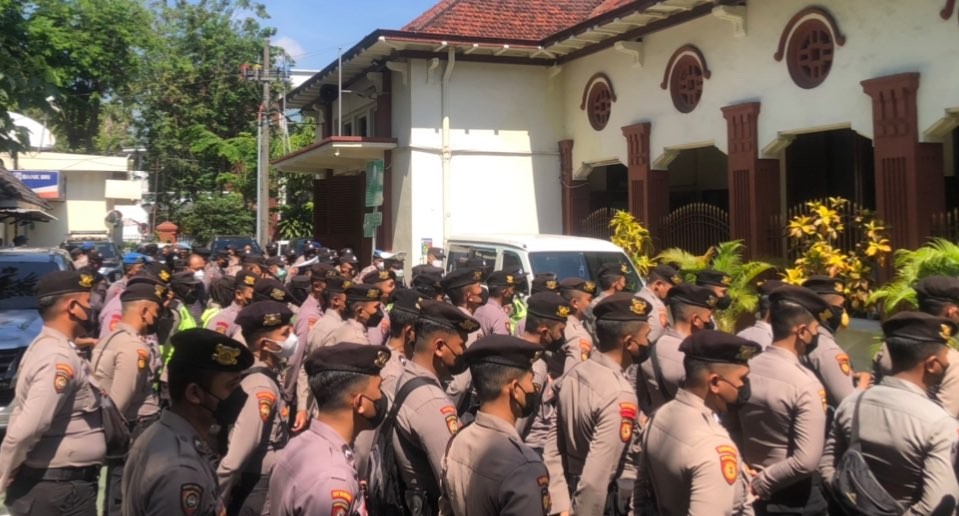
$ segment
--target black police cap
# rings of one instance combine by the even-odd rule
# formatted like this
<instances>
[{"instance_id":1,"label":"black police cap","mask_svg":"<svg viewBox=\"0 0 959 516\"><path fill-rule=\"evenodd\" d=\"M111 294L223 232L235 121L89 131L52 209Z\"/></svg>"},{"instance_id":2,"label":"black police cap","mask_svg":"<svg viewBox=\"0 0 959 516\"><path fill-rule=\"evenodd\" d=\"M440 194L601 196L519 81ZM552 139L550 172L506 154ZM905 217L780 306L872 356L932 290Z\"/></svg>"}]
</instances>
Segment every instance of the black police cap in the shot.
<instances>
[{"instance_id":1,"label":"black police cap","mask_svg":"<svg viewBox=\"0 0 959 516\"><path fill-rule=\"evenodd\" d=\"M326 290L335 293L342 293L354 285L353 281L342 276L334 276L326 279Z\"/></svg>"},{"instance_id":2,"label":"black police cap","mask_svg":"<svg viewBox=\"0 0 959 516\"><path fill-rule=\"evenodd\" d=\"M710 286L729 287L732 282L731 276L723 272L711 269L707 269L696 273L696 285L703 286Z\"/></svg>"},{"instance_id":3,"label":"black police cap","mask_svg":"<svg viewBox=\"0 0 959 516\"><path fill-rule=\"evenodd\" d=\"M672 287L667 294L667 302L671 303L678 302L685 305L713 309L717 306L718 300L713 291L706 287L686 283L682 283Z\"/></svg>"},{"instance_id":4,"label":"black police cap","mask_svg":"<svg viewBox=\"0 0 959 516\"><path fill-rule=\"evenodd\" d=\"M36 293L38 298L58 296L75 293L90 292L94 284L94 276L88 273L79 271L54 271L46 274L37 281L36 288Z\"/></svg>"},{"instance_id":5,"label":"black police cap","mask_svg":"<svg viewBox=\"0 0 959 516\"><path fill-rule=\"evenodd\" d=\"M559 283L559 288L563 290L569 290L582 292L590 294L595 294L597 289L595 283L578 277L571 277L561 280Z\"/></svg>"},{"instance_id":6,"label":"black police cap","mask_svg":"<svg viewBox=\"0 0 959 516\"><path fill-rule=\"evenodd\" d=\"M250 265L257 265L263 267L267 265L265 258L259 254L249 253L251 254L246 254L243 258L242 263Z\"/></svg>"},{"instance_id":7,"label":"black police cap","mask_svg":"<svg viewBox=\"0 0 959 516\"><path fill-rule=\"evenodd\" d=\"M367 284L374 285L378 283L396 279L395 271L389 270L375 270L365 274L362 278L362 283Z\"/></svg>"},{"instance_id":8,"label":"black police cap","mask_svg":"<svg viewBox=\"0 0 959 516\"><path fill-rule=\"evenodd\" d=\"M466 361L471 365L486 363L525 369L529 369L542 353L543 349L541 346L513 336L495 334L478 339L467 349L464 356Z\"/></svg>"},{"instance_id":9,"label":"black police cap","mask_svg":"<svg viewBox=\"0 0 959 516\"><path fill-rule=\"evenodd\" d=\"M312 376L318 373L331 371L353 373L371 376L379 375L381 370L387 363L390 357L390 353L386 347L357 343L343 342L330 346L320 347L309 354L306 359L304 365L307 375Z\"/></svg>"},{"instance_id":10,"label":"black police cap","mask_svg":"<svg viewBox=\"0 0 959 516\"><path fill-rule=\"evenodd\" d=\"M429 273L424 273L413 278L411 286L414 289L428 297L433 297L443 292L441 282L443 276Z\"/></svg>"},{"instance_id":11,"label":"black police cap","mask_svg":"<svg viewBox=\"0 0 959 516\"><path fill-rule=\"evenodd\" d=\"M488 277L486 281L487 285L491 287L507 287L516 286L526 276L510 272L502 271L493 271Z\"/></svg>"},{"instance_id":12,"label":"black police cap","mask_svg":"<svg viewBox=\"0 0 959 516\"><path fill-rule=\"evenodd\" d=\"M957 334L957 324L949 319L935 316L922 312L899 312L882 323L882 329L886 338L894 338L903 339L920 343L933 343L947 345L950 339Z\"/></svg>"},{"instance_id":13,"label":"black police cap","mask_svg":"<svg viewBox=\"0 0 959 516\"><path fill-rule=\"evenodd\" d=\"M929 299L934 299L955 304L959 304L959 278L943 276L928 276L918 281L914 287L920 300Z\"/></svg>"},{"instance_id":14,"label":"black police cap","mask_svg":"<svg viewBox=\"0 0 959 516\"><path fill-rule=\"evenodd\" d=\"M439 259L445 258L445 252L443 248L437 247L430 247L427 252L428 255L432 255Z\"/></svg>"},{"instance_id":15,"label":"black police cap","mask_svg":"<svg viewBox=\"0 0 959 516\"><path fill-rule=\"evenodd\" d=\"M420 302L421 307L420 312L421 319L461 332L472 333L480 328L479 322L459 309L446 303L430 300L424 300Z\"/></svg>"},{"instance_id":16,"label":"black police cap","mask_svg":"<svg viewBox=\"0 0 959 516\"><path fill-rule=\"evenodd\" d=\"M254 284L254 301L272 301L284 303L288 303L292 300L292 296L283 284L277 280L272 278L258 278Z\"/></svg>"},{"instance_id":17,"label":"black police cap","mask_svg":"<svg viewBox=\"0 0 959 516\"><path fill-rule=\"evenodd\" d=\"M215 331L202 328L195 328L178 332L171 337L171 342L174 348L174 352L171 362L183 364L191 367L215 371L228 372L242 372L253 365L254 357L247 347L235 340ZM170 372L171 376L176 374L177 368L171 368Z\"/></svg>"},{"instance_id":18,"label":"black police cap","mask_svg":"<svg viewBox=\"0 0 959 516\"><path fill-rule=\"evenodd\" d=\"M661 280L672 284L673 285L678 285L683 283L683 279L678 270L673 266L665 264L661 264L650 270L648 275L649 281Z\"/></svg>"},{"instance_id":19,"label":"black police cap","mask_svg":"<svg viewBox=\"0 0 959 516\"><path fill-rule=\"evenodd\" d=\"M708 362L746 365L750 359L762 352L762 347L755 342L730 334L713 330L696 332L685 338L678 348L689 358Z\"/></svg>"},{"instance_id":20,"label":"black police cap","mask_svg":"<svg viewBox=\"0 0 959 516\"><path fill-rule=\"evenodd\" d=\"M137 283L132 285L127 285L120 295L120 300L122 303L145 300L161 304L166 300L167 294L167 288L160 284Z\"/></svg>"},{"instance_id":21,"label":"black police cap","mask_svg":"<svg viewBox=\"0 0 959 516\"><path fill-rule=\"evenodd\" d=\"M768 296L775 290L788 284L783 281L771 279L770 280L766 280L757 285L757 289L758 293L762 296Z\"/></svg>"},{"instance_id":22,"label":"black police cap","mask_svg":"<svg viewBox=\"0 0 959 516\"><path fill-rule=\"evenodd\" d=\"M611 278L618 277L624 277L628 275L629 270L626 264L611 262L603 265L598 272L598 276Z\"/></svg>"},{"instance_id":23,"label":"black police cap","mask_svg":"<svg viewBox=\"0 0 959 516\"><path fill-rule=\"evenodd\" d=\"M349 263L354 265L358 263L358 259L352 254L344 254L339 256L338 261L341 264L345 263Z\"/></svg>"},{"instance_id":24,"label":"black police cap","mask_svg":"<svg viewBox=\"0 0 959 516\"><path fill-rule=\"evenodd\" d=\"M145 271L165 284L169 284L172 278L172 275L169 268L165 265L158 261L150 262L145 265L143 270Z\"/></svg>"},{"instance_id":25,"label":"black police cap","mask_svg":"<svg viewBox=\"0 0 959 516\"><path fill-rule=\"evenodd\" d=\"M652 308L644 299L637 297L630 293L620 292L606 297L599 301L593 308L593 314L598 322L600 320L617 321L647 321L650 312Z\"/></svg>"},{"instance_id":26,"label":"black police cap","mask_svg":"<svg viewBox=\"0 0 959 516\"><path fill-rule=\"evenodd\" d=\"M830 305L823 300L820 296L808 288L794 285L786 285L774 290L770 295L769 299L772 305L771 309L775 310L775 304L779 302L791 302L799 305L803 307L822 323L828 321L832 316Z\"/></svg>"},{"instance_id":27,"label":"black police cap","mask_svg":"<svg viewBox=\"0 0 959 516\"><path fill-rule=\"evenodd\" d=\"M397 288L390 295L389 301L392 306L390 312L398 310L415 315L419 315L420 311L420 303L424 298L422 294L412 289L401 288Z\"/></svg>"},{"instance_id":28,"label":"black police cap","mask_svg":"<svg viewBox=\"0 0 959 516\"><path fill-rule=\"evenodd\" d=\"M329 263L315 263L310 268L311 277L318 279L324 279L340 275L339 271Z\"/></svg>"},{"instance_id":29,"label":"black police cap","mask_svg":"<svg viewBox=\"0 0 959 516\"><path fill-rule=\"evenodd\" d=\"M344 290L347 298L347 302L366 302L379 301L382 295L382 291L381 290L370 285L362 284L354 284Z\"/></svg>"},{"instance_id":30,"label":"black police cap","mask_svg":"<svg viewBox=\"0 0 959 516\"><path fill-rule=\"evenodd\" d=\"M265 261L268 266L273 266L282 267L285 265L285 261L283 257L279 256L272 256Z\"/></svg>"},{"instance_id":31,"label":"black police cap","mask_svg":"<svg viewBox=\"0 0 959 516\"><path fill-rule=\"evenodd\" d=\"M462 267L449 272L441 279L441 284L444 290L449 291L458 288L477 283L482 283L486 277L480 268L466 267Z\"/></svg>"},{"instance_id":32,"label":"black police cap","mask_svg":"<svg viewBox=\"0 0 959 516\"><path fill-rule=\"evenodd\" d=\"M205 258L210 256L212 254L212 250L207 247L199 246L201 247L194 247L192 250L193 253Z\"/></svg>"},{"instance_id":33,"label":"black police cap","mask_svg":"<svg viewBox=\"0 0 959 516\"><path fill-rule=\"evenodd\" d=\"M558 292L559 284L555 273L539 273L541 274L536 274L531 282L531 293L534 294L541 292Z\"/></svg>"},{"instance_id":34,"label":"black police cap","mask_svg":"<svg viewBox=\"0 0 959 516\"><path fill-rule=\"evenodd\" d=\"M260 331L269 331L289 324L293 316L293 312L288 307L285 303L273 301L260 301L248 305L241 310L236 316L235 323L240 326L244 334L247 335Z\"/></svg>"},{"instance_id":35,"label":"black police cap","mask_svg":"<svg viewBox=\"0 0 959 516\"><path fill-rule=\"evenodd\" d=\"M568 302L562 296L555 292L547 291L534 294L527 298L527 312L539 318L566 322L572 310Z\"/></svg>"},{"instance_id":36,"label":"black police cap","mask_svg":"<svg viewBox=\"0 0 959 516\"><path fill-rule=\"evenodd\" d=\"M802 286L809 289L819 295L830 295L828 294L843 296L845 295L845 283L840 279L822 275L817 275L809 278L804 281Z\"/></svg>"},{"instance_id":37,"label":"black police cap","mask_svg":"<svg viewBox=\"0 0 959 516\"><path fill-rule=\"evenodd\" d=\"M248 270L244 269L237 273L235 277L236 283L236 288L245 287L253 288L255 286L258 276Z\"/></svg>"},{"instance_id":38,"label":"black police cap","mask_svg":"<svg viewBox=\"0 0 959 516\"><path fill-rule=\"evenodd\" d=\"M194 286L200 283L200 280L197 279L192 271L182 271L184 272L175 273L172 278L171 284L176 285L187 285Z\"/></svg>"},{"instance_id":39,"label":"black police cap","mask_svg":"<svg viewBox=\"0 0 959 516\"><path fill-rule=\"evenodd\" d=\"M427 264L413 266L411 272L413 280L421 274L433 274L438 276L442 276L444 271L442 268Z\"/></svg>"}]
</instances>

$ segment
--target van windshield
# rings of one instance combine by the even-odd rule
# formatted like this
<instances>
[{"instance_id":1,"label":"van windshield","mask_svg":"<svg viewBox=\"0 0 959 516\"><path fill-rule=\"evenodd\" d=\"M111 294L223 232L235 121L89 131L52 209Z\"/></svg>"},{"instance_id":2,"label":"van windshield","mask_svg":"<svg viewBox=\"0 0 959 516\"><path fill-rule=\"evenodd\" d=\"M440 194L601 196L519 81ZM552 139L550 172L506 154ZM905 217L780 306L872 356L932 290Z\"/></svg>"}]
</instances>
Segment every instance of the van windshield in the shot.
<instances>
[{"instance_id":1,"label":"van windshield","mask_svg":"<svg viewBox=\"0 0 959 516\"><path fill-rule=\"evenodd\" d=\"M578 277L599 283L598 278L598 271L607 263L614 263L618 264L626 262L629 272L627 279L627 290L638 291L642 286L638 276L632 264L622 253L612 252L594 252L572 251L563 252L554 251L529 253L529 259L533 274L549 272L555 273L558 279L573 277Z\"/></svg>"}]
</instances>

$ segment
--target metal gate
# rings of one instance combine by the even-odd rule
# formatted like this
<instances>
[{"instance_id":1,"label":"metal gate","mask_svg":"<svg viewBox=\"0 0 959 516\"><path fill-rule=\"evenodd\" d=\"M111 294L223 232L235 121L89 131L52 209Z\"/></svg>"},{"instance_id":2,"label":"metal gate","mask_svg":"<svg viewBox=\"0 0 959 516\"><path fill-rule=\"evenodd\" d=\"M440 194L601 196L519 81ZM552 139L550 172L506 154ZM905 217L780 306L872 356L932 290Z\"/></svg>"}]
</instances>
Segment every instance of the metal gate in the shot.
<instances>
[{"instance_id":1,"label":"metal gate","mask_svg":"<svg viewBox=\"0 0 959 516\"><path fill-rule=\"evenodd\" d=\"M581 235L587 237L608 240L612 237L613 231L609 224L614 215L616 210L611 208L601 208L586 216L581 222Z\"/></svg>"},{"instance_id":2,"label":"metal gate","mask_svg":"<svg viewBox=\"0 0 959 516\"><path fill-rule=\"evenodd\" d=\"M725 210L713 205L702 203L693 203L682 207L670 213L663 218L658 231L660 244L660 249L679 248L694 254L703 254L712 246L730 239L729 215Z\"/></svg>"}]
</instances>

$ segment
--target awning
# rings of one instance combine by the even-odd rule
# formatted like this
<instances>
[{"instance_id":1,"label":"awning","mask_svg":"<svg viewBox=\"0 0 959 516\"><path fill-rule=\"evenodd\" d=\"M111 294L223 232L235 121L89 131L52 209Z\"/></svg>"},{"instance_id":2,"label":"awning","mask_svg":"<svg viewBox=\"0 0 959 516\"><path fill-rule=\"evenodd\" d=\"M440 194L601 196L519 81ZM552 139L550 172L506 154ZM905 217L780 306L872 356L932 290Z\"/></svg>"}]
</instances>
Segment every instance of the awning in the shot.
<instances>
[{"instance_id":1,"label":"awning","mask_svg":"<svg viewBox=\"0 0 959 516\"><path fill-rule=\"evenodd\" d=\"M280 171L313 173L331 169L337 171L364 169L369 161L377 159L383 159L385 151L397 148L397 142L395 138L379 138L344 136L342 137L330 137L275 160L271 163Z\"/></svg>"},{"instance_id":2,"label":"awning","mask_svg":"<svg viewBox=\"0 0 959 516\"><path fill-rule=\"evenodd\" d=\"M20 221L49 222L58 220L56 217L46 212L39 209L21 208L0 208L0 220L5 220L9 219Z\"/></svg>"}]
</instances>

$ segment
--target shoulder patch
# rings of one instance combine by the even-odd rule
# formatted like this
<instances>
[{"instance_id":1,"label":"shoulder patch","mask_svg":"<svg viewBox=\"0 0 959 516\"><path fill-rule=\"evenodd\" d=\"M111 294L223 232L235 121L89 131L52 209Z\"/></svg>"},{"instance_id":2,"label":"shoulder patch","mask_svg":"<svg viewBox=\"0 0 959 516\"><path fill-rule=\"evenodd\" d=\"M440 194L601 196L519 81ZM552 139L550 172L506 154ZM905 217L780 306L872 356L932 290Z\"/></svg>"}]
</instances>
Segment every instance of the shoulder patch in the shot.
<instances>
[{"instance_id":1,"label":"shoulder patch","mask_svg":"<svg viewBox=\"0 0 959 516\"><path fill-rule=\"evenodd\" d=\"M592 348L592 344L588 340L584 339L580 339L579 342L580 353L581 361L588 360Z\"/></svg>"},{"instance_id":2,"label":"shoulder patch","mask_svg":"<svg viewBox=\"0 0 959 516\"><path fill-rule=\"evenodd\" d=\"M738 473L738 461L737 457L738 453L736 447L729 445L716 446L716 451L719 456L721 469L723 477L729 485L733 485L737 479Z\"/></svg>"},{"instance_id":3,"label":"shoulder patch","mask_svg":"<svg viewBox=\"0 0 959 516\"><path fill-rule=\"evenodd\" d=\"M537 483L541 490L541 495L544 514L550 514L551 504L551 500L549 492L549 479L548 475L544 475L537 478Z\"/></svg>"},{"instance_id":4,"label":"shoulder patch","mask_svg":"<svg viewBox=\"0 0 959 516\"><path fill-rule=\"evenodd\" d=\"M632 439L637 413L637 408L635 404L631 403L619 403L621 419L620 434L621 441L628 444Z\"/></svg>"},{"instance_id":5,"label":"shoulder patch","mask_svg":"<svg viewBox=\"0 0 959 516\"><path fill-rule=\"evenodd\" d=\"M73 379L75 375L74 371L70 365L65 363L57 363L55 367L54 387L56 392L59 394L65 391L71 379Z\"/></svg>"},{"instance_id":6,"label":"shoulder patch","mask_svg":"<svg viewBox=\"0 0 959 516\"><path fill-rule=\"evenodd\" d=\"M116 314L112 315L109 323L108 328L110 332L114 331L121 320L121 314Z\"/></svg>"},{"instance_id":7,"label":"shoulder patch","mask_svg":"<svg viewBox=\"0 0 959 516\"><path fill-rule=\"evenodd\" d=\"M265 422L269 421L276 400L276 396L270 391L260 391L256 393L256 395L258 401L260 418Z\"/></svg>"},{"instance_id":8,"label":"shoulder patch","mask_svg":"<svg viewBox=\"0 0 959 516\"><path fill-rule=\"evenodd\" d=\"M459 421L456 412L455 408L451 406L447 406L442 408L440 412L444 414L447 427L451 435L456 435L459 429Z\"/></svg>"},{"instance_id":9,"label":"shoulder patch","mask_svg":"<svg viewBox=\"0 0 959 516\"><path fill-rule=\"evenodd\" d=\"M448 405L440 408L440 412L445 416L452 414L455 415L456 413L456 409L452 405Z\"/></svg>"},{"instance_id":10,"label":"shoulder patch","mask_svg":"<svg viewBox=\"0 0 959 516\"><path fill-rule=\"evenodd\" d=\"M839 353L835 357L843 374L847 375L847 376L851 375L851 371L850 360L848 355L844 353Z\"/></svg>"},{"instance_id":11,"label":"shoulder patch","mask_svg":"<svg viewBox=\"0 0 959 516\"><path fill-rule=\"evenodd\" d=\"M184 515L191 516L199 510L203 491L203 489L199 484L193 483L186 483L181 485L181 508Z\"/></svg>"},{"instance_id":12,"label":"shoulder patch","mask_svg":"<svg viewBox=\"0 0 959 516\"><path fill-rule=\"evenodd\" d=\"M353 495L349 491L343 490L331 490L331 516L349 516L353 500Z\"/></svg>"},{"instance_id":13,"label":"shoulder patch","mask_svg":"<svg viewBox=\"0 0 959 516\"><path fill-rule=\"evenodd\" d=\"M312 329L315 324L318 320L319 318L315 316L314 316L307 318L307 324L309 329Z\"/></svg>"},{"instance_id":14,"label":"shoulder patch","mask_svg":"<svg viewBox=\"0 0 959 516\"><path fill-rule=\"evenodd\" d=\"M823 389L819 389L818 392L819 396L820 396L824 412L828 409L828 399L826 391Z\"/></svg>"},{"instance_id":15,"label":"shoulder patch","mask_svg":"<svg viewBox=\"0 0 959 516\"><path fill-rule=\"evenodd\" d=\"M142 349L137 349L137 365L138 369L145 369L146 367L149 356L149 351Z\"/></svg>"},{"instance_id":16,"label":"shoulder patch","mask_svg":"<svg viewBox=\"0 0 959 516\"><path fill-rule=\"evenodd\" d=\"M224 321L220 321L215 324L214 330L222 334L226 334L230 324Z\"/></svg>"}]
</instances>

